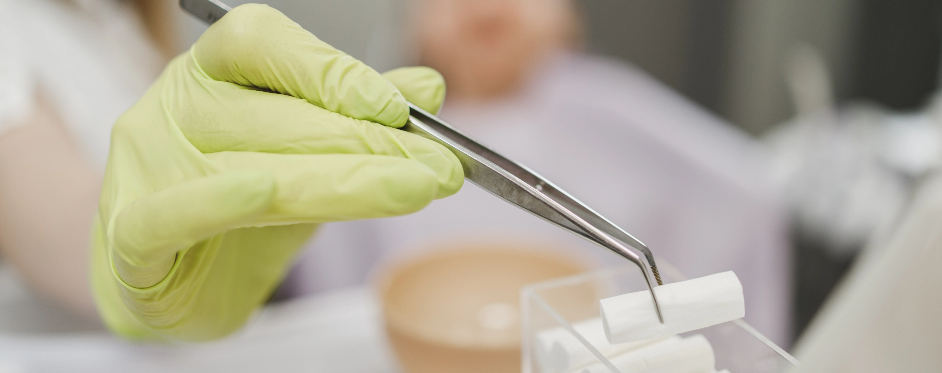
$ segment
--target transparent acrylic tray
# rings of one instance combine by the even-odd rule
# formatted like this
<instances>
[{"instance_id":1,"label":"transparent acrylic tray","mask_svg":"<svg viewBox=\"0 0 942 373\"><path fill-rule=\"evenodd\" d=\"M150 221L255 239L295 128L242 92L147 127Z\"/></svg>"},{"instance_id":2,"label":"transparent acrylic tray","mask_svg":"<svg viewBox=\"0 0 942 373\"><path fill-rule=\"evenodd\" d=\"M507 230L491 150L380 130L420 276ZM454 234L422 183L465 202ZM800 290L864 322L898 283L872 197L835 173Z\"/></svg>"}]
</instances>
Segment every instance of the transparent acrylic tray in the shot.
<instances>
[{"instance_id":1,"label":"transparent acrylic tray","mask_svg":"<svg viewBox=\"0 0 942 373\"><path fill-rule=\"evenodd\" d=\"M522 373L551 373L541 363L537 349L537 333L553 329L566 331L567 336L579 333L572 326L578 322L599 316L599 299L646 289L643 278L636 266L626 266L595 271L584 274L537 283L524 287L521 292L521 306L523 334L521 353L522 352ZM681 336L703 334L713 347L717 371L728 370L732 373L779 373L797 365L797 360L762 335L742 320L736 320L683 334ZM599 352L599 348L588 341L593 339L581 334L578 342L591 356L588 365L602 363L612 369L613 365L601 362L605 357ZM672 276L662 273L666 283L680 281L681 275Z\"/></svg>"}]
</instances>

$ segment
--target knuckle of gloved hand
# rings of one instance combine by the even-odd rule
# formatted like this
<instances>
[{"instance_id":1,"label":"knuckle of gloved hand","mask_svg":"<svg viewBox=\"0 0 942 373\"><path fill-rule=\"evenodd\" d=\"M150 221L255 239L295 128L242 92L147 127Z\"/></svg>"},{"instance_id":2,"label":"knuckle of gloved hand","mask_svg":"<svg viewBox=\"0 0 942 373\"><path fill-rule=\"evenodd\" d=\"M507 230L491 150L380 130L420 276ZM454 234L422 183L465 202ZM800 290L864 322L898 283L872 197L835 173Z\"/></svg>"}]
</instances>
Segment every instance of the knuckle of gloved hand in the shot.
<instances>
[{"instance_id":1,"label":"knuckle of gloved hand","mask_svg":"<svg viewBox=\"0 0 942 373\"><path fill-rule=\"evenodd\" d=\"M133 137L139 132L137 129L139 123L144 120L141 106L146 104L143 100L138 102L128 110L121 115L115 122L112 127L111 133L112 143Z\"/></svg>"},{"instance_id":2,"label":"knuckle of gloved hand","mask_svg":"<svg viewBox=\"0 0 942 373\"><path fill-rule=\"evenodd\" d=\"M127 118L130 111L121 115L114 124L112 128L111 135L112 139L119 139L126 138L131 132L132 134L131 128L133 123L131 119Z\"/></svg>"},{"instance_id":3,"label":"knuckle of gloved hand","mask_svg":"<svg viewBox=\"0 0 942 373\"><path fill-rule=\"evenodd\" d=\"M213 25L214 42L221 42L230 47L224 49L231 58L237 58L246 54L257 54L259 50L268 48L281 39L279 35L284 26L294 24L289 18L274 8L261 4L246 4L232 9L220 22Z\"/></svg>"}]
</instances>

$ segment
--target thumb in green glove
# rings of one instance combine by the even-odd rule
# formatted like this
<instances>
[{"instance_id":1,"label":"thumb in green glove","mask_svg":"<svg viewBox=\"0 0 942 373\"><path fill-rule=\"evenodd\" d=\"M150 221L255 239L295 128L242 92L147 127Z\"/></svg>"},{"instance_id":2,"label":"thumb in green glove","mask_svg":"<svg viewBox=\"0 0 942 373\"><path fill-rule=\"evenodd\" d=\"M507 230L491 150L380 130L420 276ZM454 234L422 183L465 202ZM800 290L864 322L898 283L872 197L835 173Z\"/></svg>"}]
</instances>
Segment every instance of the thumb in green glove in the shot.
<instances>
[{"instance_id":1,"label":"thumb in green glove","mask_svg":"<svg viewBox=\"0 0 942 373\"><path fill-rule=\"evenodd\" d=\"M434 199L452 195L462 186L463 174L456 157L440 145L397 129L405 123L408 113L405 97L427 110L438 111L445 92L440 74L428 68L404 68L387 73L385 78L363 64L324 43L272 8L253 4L237 7L211 27L189 51L173 60L147 93L114 124L111 147L93 240L92 277L96 298L103 320L114 332L130 338L205 340L221 337L239 328L281 281L297 251L322 222L397 216L418 211Z\"/></svg>"}]
</instances>

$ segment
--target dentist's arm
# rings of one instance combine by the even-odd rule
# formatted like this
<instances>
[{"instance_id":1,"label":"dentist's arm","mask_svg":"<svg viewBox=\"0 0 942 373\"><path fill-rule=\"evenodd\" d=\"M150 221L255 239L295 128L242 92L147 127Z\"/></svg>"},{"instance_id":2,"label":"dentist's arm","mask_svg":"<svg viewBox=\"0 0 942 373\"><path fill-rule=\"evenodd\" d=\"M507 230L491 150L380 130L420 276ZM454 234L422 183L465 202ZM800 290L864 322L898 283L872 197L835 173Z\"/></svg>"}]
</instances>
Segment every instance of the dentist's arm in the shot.
<instances>
[{"instance_id":1,"label":"dentist's arm","mask_svg":"<svg viewBox=\"0 0 942 373\"><path fill-rule=\"evenodd\" d=\"M90 241L88 232L91 228L100 189L100 181L93 170L85 164L51 106L38 98L35 108L10 130L0 134L0 259L15 268L31 287L57 302L90 315L94 315L94 305L88 285L88 259Z\"/></svg>"}]
</instances>

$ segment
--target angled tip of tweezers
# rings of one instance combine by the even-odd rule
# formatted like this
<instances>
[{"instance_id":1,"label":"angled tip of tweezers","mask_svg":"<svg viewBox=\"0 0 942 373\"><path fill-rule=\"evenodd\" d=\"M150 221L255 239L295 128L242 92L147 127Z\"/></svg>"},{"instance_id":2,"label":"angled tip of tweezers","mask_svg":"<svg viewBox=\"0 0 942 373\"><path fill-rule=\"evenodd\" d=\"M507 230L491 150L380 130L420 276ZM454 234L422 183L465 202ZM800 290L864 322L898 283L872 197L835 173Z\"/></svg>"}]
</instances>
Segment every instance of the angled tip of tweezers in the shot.
<instances>
[{"instance_id":1,"label":"angled tip of tweezers","mask_svg":"<svg viewBox=\"0 0 942 373\"><path fill-rule=\"evenodd\" d=\"M656 266L652 263L650 267L653 274L658 285L663 285L662 279Z\"/></svg>"}]
</instances>

